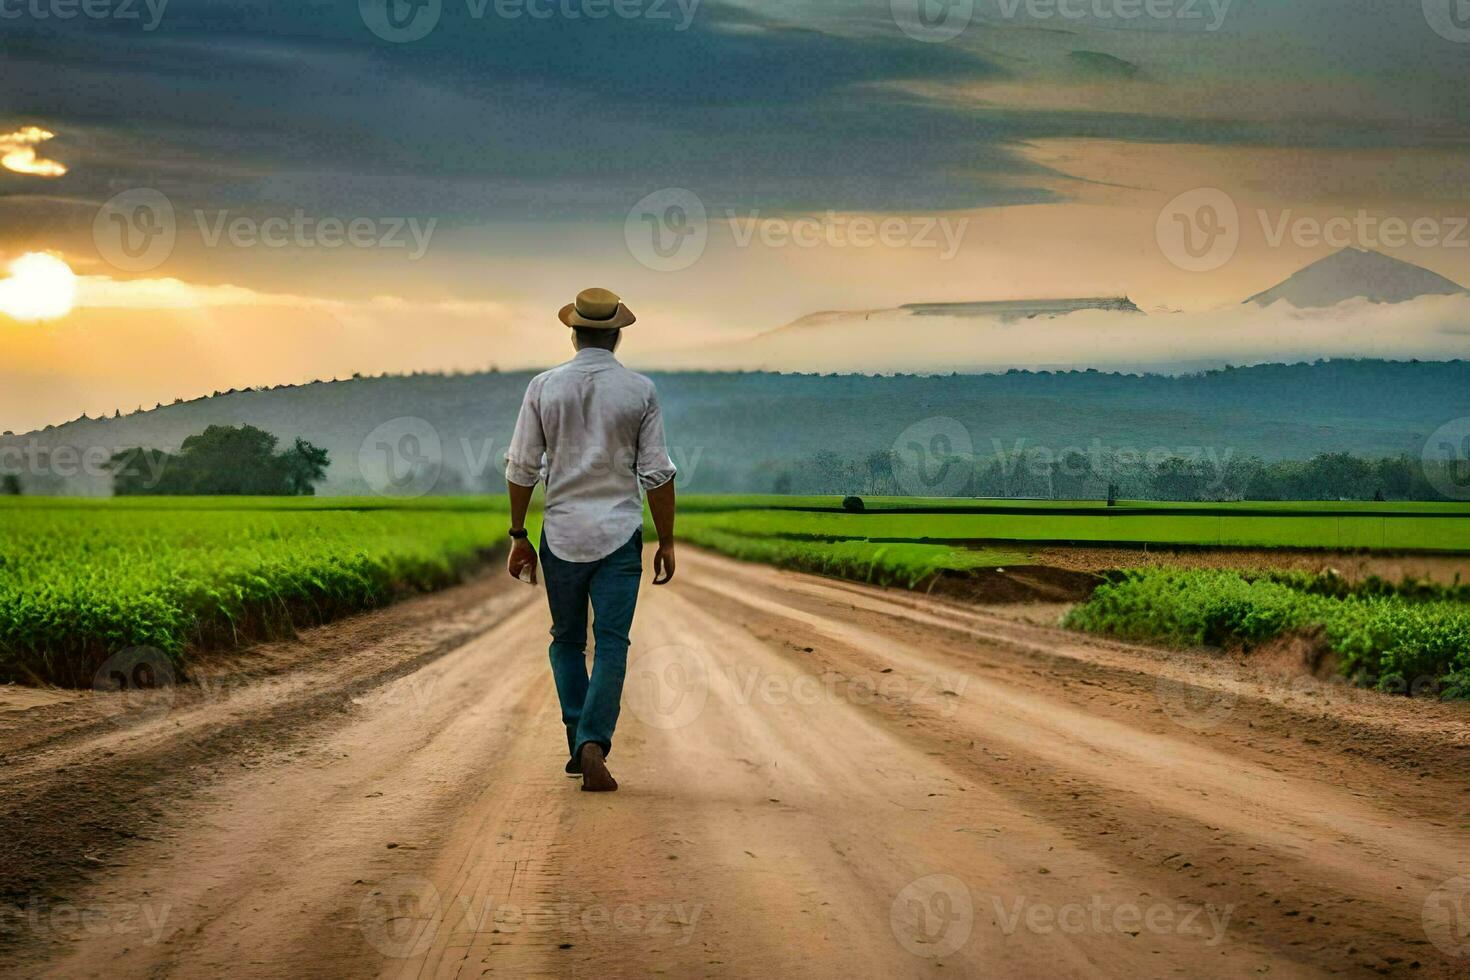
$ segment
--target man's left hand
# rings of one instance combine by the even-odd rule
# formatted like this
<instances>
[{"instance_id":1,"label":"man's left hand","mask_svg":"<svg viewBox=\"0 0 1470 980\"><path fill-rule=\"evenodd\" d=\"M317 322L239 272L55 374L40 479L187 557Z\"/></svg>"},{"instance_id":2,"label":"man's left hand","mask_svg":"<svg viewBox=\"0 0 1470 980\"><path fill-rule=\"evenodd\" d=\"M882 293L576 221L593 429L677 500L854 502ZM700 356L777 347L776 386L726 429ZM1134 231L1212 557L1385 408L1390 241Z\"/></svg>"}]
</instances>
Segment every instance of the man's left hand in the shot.
<instances>
[{"instance_id":1,"label":"man's left hand","mask_svg":"<svg viewBox=\"0 0 1470 980\"><path fill-rule=\"evenodd\" d=\"M653 559L654 575L653 585L663 585L671 581L675 573L675 549L672 543L665 544L660 543Z\"/></svg>"}]
</instances>

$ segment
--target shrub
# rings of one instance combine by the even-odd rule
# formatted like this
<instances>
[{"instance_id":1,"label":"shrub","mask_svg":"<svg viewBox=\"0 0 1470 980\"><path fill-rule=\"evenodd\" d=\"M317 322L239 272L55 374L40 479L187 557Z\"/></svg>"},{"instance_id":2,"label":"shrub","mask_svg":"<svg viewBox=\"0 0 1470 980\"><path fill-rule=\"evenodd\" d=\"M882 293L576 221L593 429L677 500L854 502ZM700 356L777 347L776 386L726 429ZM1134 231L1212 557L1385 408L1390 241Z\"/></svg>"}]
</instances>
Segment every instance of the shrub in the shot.
<instances>
[{"instance_id":1,"label":"shrub","mask_svg":"<svg viewBox=\"0 0 1470 980\"><path fill-rule=\"evenodd\" d=\"M1354 585L1334 575L1266 574L1254 576L1233 571L1149 569L1131 572L1098 588L1090 600L1074 609L1064 622L1071 628L1141 640L1161 640L1171 644L1251 647L1293 631L1319 631L1330 648L1339 655L1342 673L1387 691L1406 691L1426 680L1439 681L1453 697L1470 693L1470 605L1462 601L1465 587L1409 582L1396 592L1378 578Z\"/></svg>"}]
</instances>

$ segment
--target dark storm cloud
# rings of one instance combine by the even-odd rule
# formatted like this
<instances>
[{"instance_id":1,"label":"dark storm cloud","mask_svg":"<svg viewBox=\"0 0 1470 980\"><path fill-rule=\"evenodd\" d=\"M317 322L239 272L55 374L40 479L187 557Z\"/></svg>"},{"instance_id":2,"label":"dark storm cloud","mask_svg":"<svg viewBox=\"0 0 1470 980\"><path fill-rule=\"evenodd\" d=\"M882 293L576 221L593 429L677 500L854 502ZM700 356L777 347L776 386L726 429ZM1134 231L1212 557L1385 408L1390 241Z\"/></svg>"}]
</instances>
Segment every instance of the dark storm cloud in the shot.
<instances>
[{"instance_id":1,"label":"dark storm cloud","mask_svg":"<svg viewBox=\"0 0 1470 980\"><path fill-rule=\"evenodd\" d=\"M154 30L118 19L12 19L0 22L0 122L40 122L59 133L49 151L72 166L66 197L96 201L125 186L155 185L193 206L369 210L442 215L449 220L619 218L643 193L672 184L695 188L713 207L942 209L1051 200L1049 174L1020 156L1021 143L1047 137L1319 146L1412 145L1464 135L1460 88L1438 94L1435 127L1410 118L1352 118L1335 105L1287 119L1089 109L1005 109L915 93L1006 81L1127 86L1139 79L1208 85L1196 53L1206 43L1222 77L1280 39L1245 12L1228 23L1235 33L1160 40L1095 22L1015 23L984 16L955 44L919 44L897 29L884 2L743 5L703 0L686 26L673 0L669 18L539 19L472 16L467 0L444 0L442 18L430 35L413 43L389 44L368 31L355 0L310 3L171 0ZM1303 43L1327 30L1345 58L1359 58L1401 87L1417 88L1424 66L1383 54L1381 15L1340 11L1326 26L1297 10L1279 22ZM2 175L0 196L41 192L22 178ZM1331 72L1332 62L1308 57L1315 73Z\"/></svg>"},{"instance_id":2,"label":"dark storm cloud","mask_svg":"<svg viewBox=\"0 0 1470 980\"><path fill-rule=\"evenodd\" d=\"M857 90L887 80L921 77L963 80L997 76L998 68L958 47L939 51L898 37L854 39L774 24L734 7L705 3L688 29L648 19L587 21L472 18L463 3L449 2L433 35L412 44L387 44L367 31L354 2L289 8L284 4L219 4L174 0L153 33L111 22L7 24L0 73L4 115L47 120L77 163L72 188L99 182L198 184L197 192L226 202L287 186L329 198L337 181L388 199L409 190L449 213L537 216L571 193L581 210L626 207L625 195L674 182L703 185L718 199L743 203L963 204L985 196L983 173L1022 169L1005 149L984 144L959 150L947 115L912 109L891 95ZM983 176L935 179L934 172L961 166ZM920 148L912 141L932 134L943 142ZM283 174L272 186L255 174Z\"/></svg>"}]
</instances>

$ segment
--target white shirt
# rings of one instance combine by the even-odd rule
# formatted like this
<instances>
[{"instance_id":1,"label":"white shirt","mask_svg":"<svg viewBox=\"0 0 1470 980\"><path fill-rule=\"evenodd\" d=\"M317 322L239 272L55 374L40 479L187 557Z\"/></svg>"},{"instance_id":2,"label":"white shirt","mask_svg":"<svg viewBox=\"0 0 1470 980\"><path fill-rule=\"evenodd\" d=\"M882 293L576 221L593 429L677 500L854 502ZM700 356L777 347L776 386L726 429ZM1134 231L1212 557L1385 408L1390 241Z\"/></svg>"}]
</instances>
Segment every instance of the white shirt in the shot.
<instances>
[{"instance_id":1,"label":"white shirt","mask_svg":"<svg viewBox=\"0 0 1470 980\"><path fill-rule=\"evenodd\" d=\"M626 543L643 522L642 490L653 490L674 478L676 470L666 448L660 408L652 380L626 369L608 350L585 347L570 361L534 377L528 386L507 456L506 480L524 487L534 487L541 478L547 482L543 526L546 542L557 557L576 563L602 559Z\"/></svg>"}]
</instances>

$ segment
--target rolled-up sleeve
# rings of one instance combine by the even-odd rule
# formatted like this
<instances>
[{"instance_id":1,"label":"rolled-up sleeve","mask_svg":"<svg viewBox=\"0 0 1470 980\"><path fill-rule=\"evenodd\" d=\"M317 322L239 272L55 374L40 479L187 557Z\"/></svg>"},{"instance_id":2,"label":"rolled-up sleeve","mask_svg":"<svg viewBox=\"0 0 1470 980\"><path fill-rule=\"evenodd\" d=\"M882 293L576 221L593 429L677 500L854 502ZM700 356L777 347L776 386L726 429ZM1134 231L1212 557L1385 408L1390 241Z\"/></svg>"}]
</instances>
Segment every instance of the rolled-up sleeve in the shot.
<instances>
[{"instance_id":1,"label":"rolled-up sleeve","mask_svg":"<svg viewBox=\"0 0 1470 980\"><path fill-rule=\"evenodd\" d=\"M506 455L506 480L521 487L534 487L543 477L543 461L546 449L545 436L537 404L538 386L533 382L528 388L521 407L512 439Z\"/></svg>"},{"instance_id":2,"label":"rolled-up sleeve","mask_svg":"<svg viewBox=\"0 0 1470 980\"><path fill-rule=\"evenodd\" d=\"M676 469L670 457L666 443L661 411L656 392L651 390L640 428L637 461L637 468L640 484L645 492L662 486L676 477Z\"/></svg>"}]
</instances>

